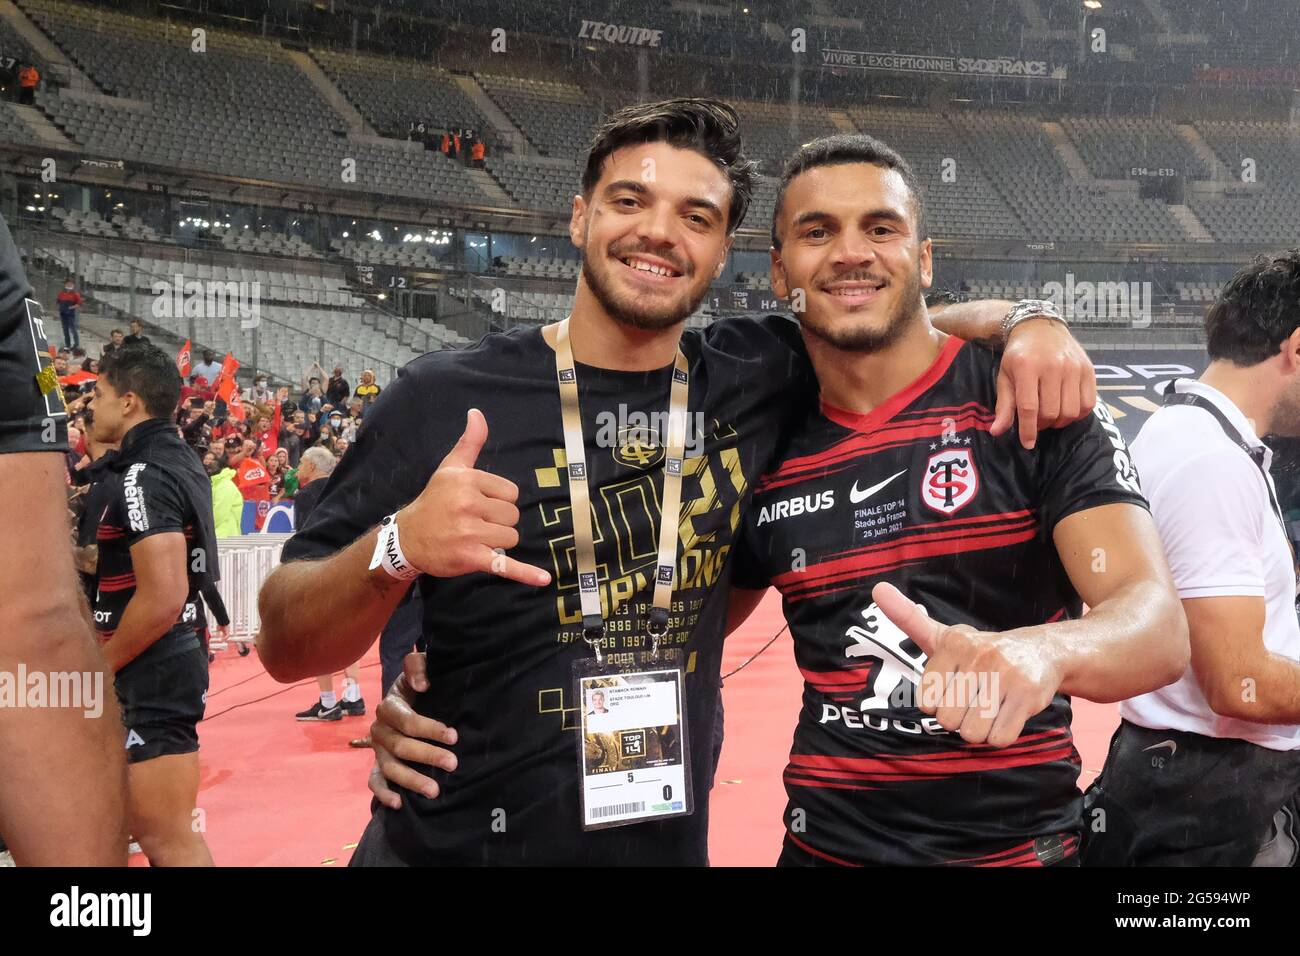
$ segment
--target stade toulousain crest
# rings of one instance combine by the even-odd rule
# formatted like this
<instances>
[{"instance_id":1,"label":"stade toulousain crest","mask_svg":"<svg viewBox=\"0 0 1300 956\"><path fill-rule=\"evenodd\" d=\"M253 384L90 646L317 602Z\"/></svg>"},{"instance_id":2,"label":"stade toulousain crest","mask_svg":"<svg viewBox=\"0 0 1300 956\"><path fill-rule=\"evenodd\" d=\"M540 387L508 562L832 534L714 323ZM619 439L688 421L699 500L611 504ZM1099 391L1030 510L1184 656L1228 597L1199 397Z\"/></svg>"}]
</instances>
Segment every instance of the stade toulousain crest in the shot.
<instances>
[{"instance_id":1,"label":"stade toulousain crest","mask_svg":"<svg viewBox=\"0 0 1300 956\"><path fill-rule=\"evenodd\" d=\"M973 452L969 447L941 451L931 455L923 472L921 482L921 498L929 508L944 515L952 515L959 511L973 500L979 488L979 477Z\"/></svg>"},{"instance_id":2,"label":"stade toulousain crest","mask_svg":"<svg viewBox=\"0 0 1300 956\"><path fill-rule=\"evenodd\" d=\"M617 444L613 451L615 460L624 465L644 470L652 467L660 462L665 454L656 431L652 428L630 427L619 431Z\"/></svg>"},{"instance_id":3,"label":"stade toulousain crest","mask_svg":"<svg viewBox=\"0 0 1300 956\"><path fill-rule=\"evenodd\" d=\"M652 428L623 428L619 433L619 441L614 450L614 459L617 463L634 468L652 468L663 459L663 446L659 444L659 434Z\"/></svg>"}]
</instances>

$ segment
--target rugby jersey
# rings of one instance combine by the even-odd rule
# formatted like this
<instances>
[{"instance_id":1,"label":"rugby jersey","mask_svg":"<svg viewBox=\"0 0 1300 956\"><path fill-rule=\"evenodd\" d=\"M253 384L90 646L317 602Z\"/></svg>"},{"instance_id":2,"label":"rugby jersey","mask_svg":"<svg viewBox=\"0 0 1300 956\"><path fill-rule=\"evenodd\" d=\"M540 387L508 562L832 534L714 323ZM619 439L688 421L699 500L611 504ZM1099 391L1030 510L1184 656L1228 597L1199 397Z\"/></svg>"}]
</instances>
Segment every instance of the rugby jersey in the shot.
<instances>
[{"instance_id":1,"label":"rugby jersey","mask_svg":"<svg viewBox=\"0 0 1300 956\"><path fill-rule=\"evenodd\" d=\"M912 693L925 667L926 656L879 612L870 596L876 582L890 581L940 622L1000 631L1078 616L1083 608L1052 542L1055 523L1078 511L1119 501L1146 507L1126 447L1106 406L1066 428L1041 432L1035 450L1024 450L1014 429L997 439L988 433L995 416L997 365L993 353L950 336L932 366L920 378L867 415L821 405L810 409L775 469L760 479L743 531L734 580L736 587L775 586L781 593L805 687L785 780L787 843L824 861L852 864L1032 864L1075 853L1080 823L1079 757L1072 742L1070 700L1061 694L1027 723L1019 740L1007 748L968 744L912 705Z\"/></svg>"}]
</instances>

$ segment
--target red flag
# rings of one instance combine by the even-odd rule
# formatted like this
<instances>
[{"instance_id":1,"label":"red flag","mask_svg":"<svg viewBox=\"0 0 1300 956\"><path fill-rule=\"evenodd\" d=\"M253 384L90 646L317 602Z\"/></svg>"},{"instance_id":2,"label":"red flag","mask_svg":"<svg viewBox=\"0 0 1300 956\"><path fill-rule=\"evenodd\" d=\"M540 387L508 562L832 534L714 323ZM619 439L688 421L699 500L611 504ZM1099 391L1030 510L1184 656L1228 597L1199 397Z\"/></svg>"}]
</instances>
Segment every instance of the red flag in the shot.
<instances>
[{"instance_id":1,"label":"red flag","mask_svg":"<svg viewBox=\"0 0 1300 956\"><path fill-rule=\"evenodd\" d=\"M231 417L240 421L244 421L246 416L237 382L233 377L226 377L224 372L219 377L221 383L217 391L217 396L226 403Z\"/></svg>"},{"instance_id":2,"label":"red flag","mask_svg":"<svg viewBox=\"0 0 1300 956\"><path fill-rule=\"evenodd\" d=\"M227 403L231 417L244 421L247 415L242 405L236 374L241 364L228 352L224 358L221 371L217 376L216 390L217 396Z\"/></svg>"},{"instance_id":3,"label":"red flag","mask_svg":"<svg viewBox=\"0 0 1300 956\"><path fill-rule=\"evenodd\" d=\"M191 341L187 339L178 353L176 359L178 371L182 379L188 379L191 374L191 349L192 345Z\"/></svg>"},{"instance_id":4,"label":"red flag","mask_svg":"<svg viewBox=\"0 0 1300 956\"><path fill-rule=\"evenodd\" d=\"M240 367L240 363L228 352L223 360L221 371L219 373L216 381L212 384L215 389L219 389L223 380L228 379L235 381L237 372Z\"/></svg>"}]
</instances>

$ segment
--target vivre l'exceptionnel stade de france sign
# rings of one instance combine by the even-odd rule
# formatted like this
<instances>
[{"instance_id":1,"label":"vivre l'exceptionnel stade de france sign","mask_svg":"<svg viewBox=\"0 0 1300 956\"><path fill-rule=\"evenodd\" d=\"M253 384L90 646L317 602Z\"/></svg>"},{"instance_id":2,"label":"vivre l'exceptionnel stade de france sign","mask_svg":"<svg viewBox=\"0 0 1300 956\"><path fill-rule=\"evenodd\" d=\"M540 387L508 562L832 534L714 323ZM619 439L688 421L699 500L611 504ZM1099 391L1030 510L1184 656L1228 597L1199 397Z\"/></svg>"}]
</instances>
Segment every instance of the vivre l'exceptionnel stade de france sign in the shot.
<instances>
[{"instance_id":1,"label":"vivre l'exceptionnel stade de france sign","mask_svg":"<svg viewBox=\"0 0 1300 956\"><path fill-rule=\"evenodd\" d=\"M828 48L820 49L822 69L847 69L901 73L920 73L944 75L1020 79L1062 80L1067 78L1067 68L1042 60L1024 60L1006 56L984 57L857 51Z\"/></svg>"}]
</instances>

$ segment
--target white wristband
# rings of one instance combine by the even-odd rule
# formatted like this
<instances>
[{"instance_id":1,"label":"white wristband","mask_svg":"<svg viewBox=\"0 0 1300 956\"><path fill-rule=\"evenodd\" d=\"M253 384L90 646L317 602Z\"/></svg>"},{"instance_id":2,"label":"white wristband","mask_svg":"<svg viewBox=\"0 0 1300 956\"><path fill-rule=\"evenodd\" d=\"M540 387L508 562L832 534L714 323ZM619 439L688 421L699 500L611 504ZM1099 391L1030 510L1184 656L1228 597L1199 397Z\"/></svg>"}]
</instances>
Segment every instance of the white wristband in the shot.
<instances>
[{"instance_id":1,"label":"white wristband","mask_svg":"<svg viewBox=\"0 0 1300 956\"><path fill-rule=\"evenodd\" d=\"M408 581L420 576L421 572L410 564L401 549L395 513L384 518L379 527L376 545L369 567L372 571L381 567L389 576L402 581Z\"/></svg>"}]
</instances>

